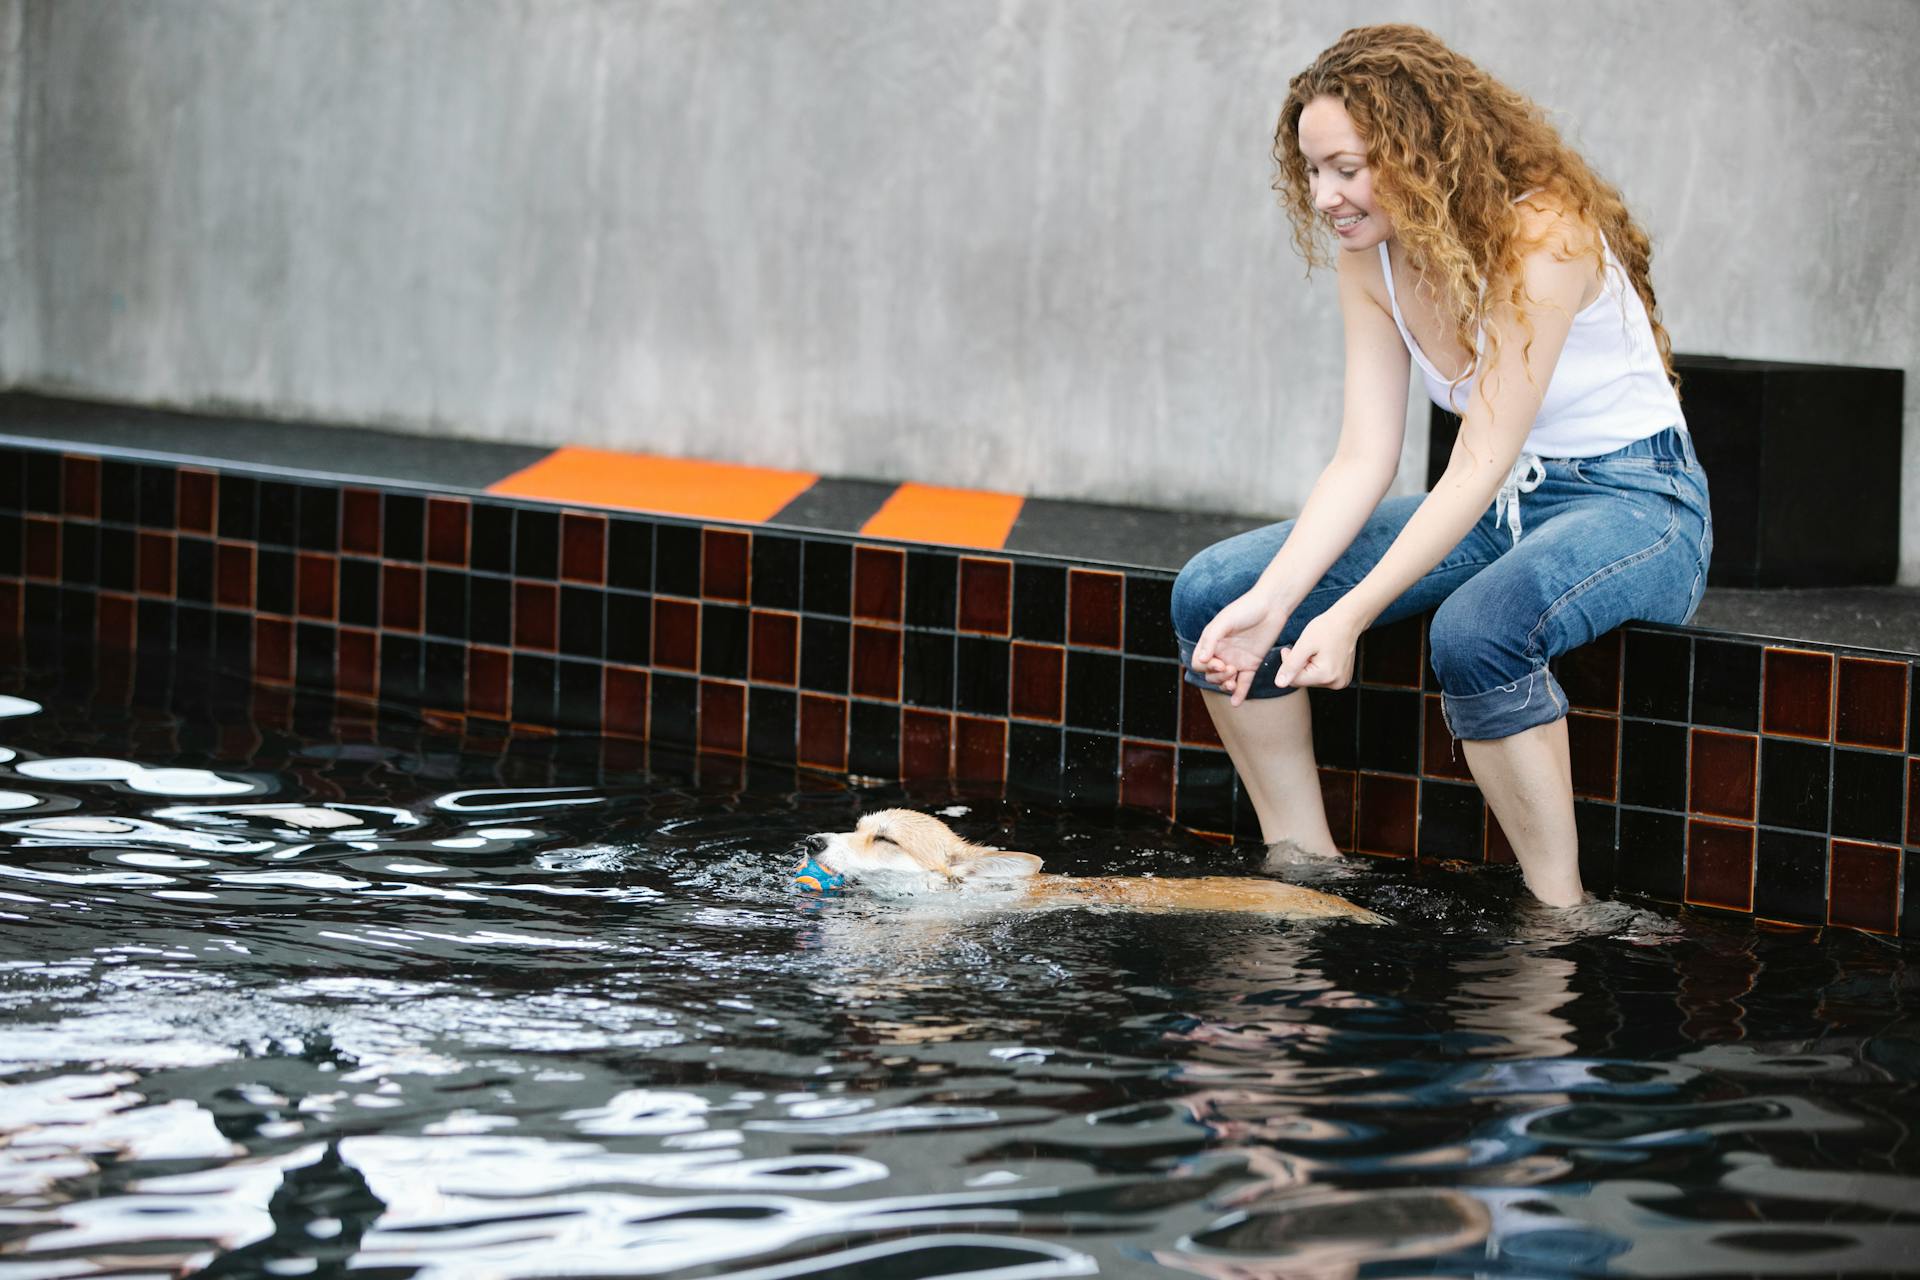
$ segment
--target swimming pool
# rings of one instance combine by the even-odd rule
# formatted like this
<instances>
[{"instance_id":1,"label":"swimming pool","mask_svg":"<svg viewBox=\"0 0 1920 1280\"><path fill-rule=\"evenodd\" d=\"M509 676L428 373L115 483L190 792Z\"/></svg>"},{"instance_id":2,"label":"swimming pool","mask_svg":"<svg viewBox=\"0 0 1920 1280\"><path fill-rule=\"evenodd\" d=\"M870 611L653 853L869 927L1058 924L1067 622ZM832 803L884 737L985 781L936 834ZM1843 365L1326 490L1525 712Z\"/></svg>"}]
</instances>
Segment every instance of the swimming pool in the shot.
<instances>
[{"instance_id":1,"label":"swimming pool","mask_svg":"<svg viewBox=\"0 0 1920 1280\"><path fill-rule=\"evenodd\" d=\"M9 672L0 769L0 1275L783 1276L1863 1274L1907 1271L1920 1248L1920 1020L1912 944L1628 905L1561 919L1518 904L1510 867L1455 874L1364 861L1328 886L1397 919L1396 929L1076 911L1026 914L936 902L796 898L785 876L801 837L899 802L942 811L971 838L1040 853L1054 871L1177 875L1247 870L1249 857L1129 812L1066 809L943 784L921 789L665 752L616 770L567 735L454 737L396 711L358 719L326 699L257 704L247 687L155 667L103 700L87 677Z\"/></svg>"}]
</instances>

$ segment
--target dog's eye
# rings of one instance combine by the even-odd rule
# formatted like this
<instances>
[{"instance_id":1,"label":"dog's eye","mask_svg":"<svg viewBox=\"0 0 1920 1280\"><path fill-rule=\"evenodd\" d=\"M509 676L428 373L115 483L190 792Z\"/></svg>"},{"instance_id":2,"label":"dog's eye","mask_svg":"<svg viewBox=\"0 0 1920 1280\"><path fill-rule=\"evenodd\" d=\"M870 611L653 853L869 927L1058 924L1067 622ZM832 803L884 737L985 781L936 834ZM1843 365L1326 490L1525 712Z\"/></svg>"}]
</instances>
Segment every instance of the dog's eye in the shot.
<instances>
[{"instance_id":1,"label":"dog's eye","mask_svg":"<svg viewBox=\"0 0 1920 1280\"><path fill-rule=\"evenodd\" d=\"M872 837L875 842L882 842L890 844L896 843L890 837L883 832L876 832Z\"/></svg>"}]
</instances>

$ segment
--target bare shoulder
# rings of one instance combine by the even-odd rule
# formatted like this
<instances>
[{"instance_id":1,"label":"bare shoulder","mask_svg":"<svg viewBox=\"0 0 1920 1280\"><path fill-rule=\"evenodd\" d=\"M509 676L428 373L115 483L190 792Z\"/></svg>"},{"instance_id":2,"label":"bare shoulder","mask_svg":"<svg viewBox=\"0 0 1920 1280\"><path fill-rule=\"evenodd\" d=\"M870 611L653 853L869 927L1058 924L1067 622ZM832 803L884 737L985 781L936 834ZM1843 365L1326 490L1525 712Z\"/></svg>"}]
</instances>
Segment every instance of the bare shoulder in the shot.
<instances>
[{"instance_id":1,"label":"bare shoulder","mask_svg":"<svg viewBox=\"0 0 1920 1280\"><path fill-rule=\"evenodd\" d=\"M1598 228L1572 211L1566 209L1550 194L1534 194L1517 201L1519 264L1529 292L1535 299L1549 299L1577 310L1591 302L1602 291L1604 254Z\"/></svg>"},{"instance_id":2,"label":"bare shoulder","mask_svg":"<svg viewBox=\"0 0 1920 1280\"><path fill-rule=\"evenodd\" d=\"M1340 252L1335 263L1343 298L1363 297L1373 302L1381 311L1391 314L1391 303L1379 253L1375 251L1361 252Z\"/></svg>"}]
</instances>

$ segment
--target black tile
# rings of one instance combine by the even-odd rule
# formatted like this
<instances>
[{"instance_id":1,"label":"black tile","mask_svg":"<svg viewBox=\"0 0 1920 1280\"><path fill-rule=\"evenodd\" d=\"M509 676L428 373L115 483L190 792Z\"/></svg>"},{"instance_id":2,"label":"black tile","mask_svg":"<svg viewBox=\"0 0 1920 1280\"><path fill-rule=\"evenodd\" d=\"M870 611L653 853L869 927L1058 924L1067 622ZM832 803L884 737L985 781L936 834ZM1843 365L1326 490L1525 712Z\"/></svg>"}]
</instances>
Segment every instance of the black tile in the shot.
<instances>
[{"instance_id":1,"label":"black tile","mask_svg":"<svg viewBox=\"0 0 1920 1280\"><path fill-rule=\"evenodd\" d=\"M799 611L801 595L801 540L757 531L753 536L751 570L751 603L757 607ZM790 747L788 755L780 759L793 758Z\"/></svg>"},{"instance_id":2,"label":"black tile","mask_svg":"<svg viewBox=\"0 0 1920 1280\"><path fill-rule=\"evenodd\" d=\"M651 596L609 590L605 599L605 653L608 660L624 664L647 665L651 663Z\"/></svg>"},{"instance_id":3,"label":"black tile","mask_svg":"<svg viewBox=\"0 0 1920 1280\"><path fill-rule=\"evenodd\" d=\"M383 496L381 552L386 559L418 563L424 558L425 499L420 495L388 493Z\"/></svg>"},{"instance_id":4,"label":"black tile","mask_svg":"<svg viewBox=\"0 0 1920 1280\"><path fill-rule=\"evenodd\" d=\"M300 687L311 689L331 689L334 683L336 640L336 631L331 625L301 621L295 625L295 680Z\"/></svg>"},{"instance_id":5,"label":"black tile","mask_svg":"<svg viewBox=\"0 0 1920 1280\"><path fill-rule=\"evenodd\" d=\"M566 728L587 731L597 731L601 726L602 703L602 667L598 662L561 660L557 663L558 679L556 723Z\"/></svg>"},{"instance_id":6,"label":"black tile","mask_svg":"<svg viewBox=\"0 0 1920 1280\"><path fill-rule=\"evenodd\" d=\"M172 645L172 628L174 608L166 602L154 600L140 600L137 608L136 623L139 647L144 653L151 646L163 654L170 653Z\"/></svg>"},{"instance_id":7,"label":"black tile","mask_svg":"<svg viewBox=\"0 0 1920 1280\"><path fill-rule=\"evenodd\" d=\"M101 530L99 552L99 585L109 590L132 591L135 585L135 551L137 535L130 529L106 527Z\"/></svg>"},{"instance_id":8,"label":"black tile","mask_svg":"<svg viewBox=\"0 0 1920 1280\"><path fill-rule=\"evenodd\" d=\"M1688 755L1687 728L1681 725L1658 724L1639 720L1621 720L1620 801L1624 804L1684 812L1686 808Z\"/></svg>"},{"instance_id":9,"label":"black tile","mask_svg":"<svg viewBox=\"0 0 1920 1280\"><path fill-rule=\"evenodd\" d=\"M1171 580L1138 574L1129 574L1125 585L1124 644L1126 653L1158 657L1177 656L1178 648L1171 621Z\"/></svg>"},{"instance_id":10,"label":"black tile","mask_svg":"<svg viewBox=\"0 0 1920 1280\"><path fill-rule=\"evenodd\" d=\"M1832 749L1826 745L1764 737L1760 738L1757 821L1764 826L1789 827L1808 832L1825 833L1827 829Z\"/></svg>"},{"instance_id":11,"label":"black tile","mask_svg":"<svg viewBox=\"0 0 1920 1280\"><path fill-rule=\"evenodd\" d=\"M23 509L30 512L57 513L62 510L63 462L58 455L46 452L36 451L27 455L25 466L25 487L23 495Z\"/></svg>"},{"instance_id":12,"label":"black tile","mask_svg":"<svg viewBox=\"0 0 1920 1280\"><path fill-rule=\"evenodd\" d=\"M1121 657L1115 654L1070 650L1067 656L1065 723L1083 729L1117 731L1120 726L1122 683Z\"/></svg>"},{"instance_id":13,"label":"black tile","mask_svg":"<svg viewBox=\"0 0 1920 1280\"><path fill-rule=\"evenodd\" d=\"M471 568L486 572L511 573L513 566L513 508L487 503L474 503L471 509L469 560Z\"/></svg>"},{"instance_id":14,"label":"black tile","mask_svg":"<svg viewBox=\"0 0 1920 1280\"><path fill-rule=\"evenodd\" d=\"M177 471L173 466L160 464L143 464L140 469L139 494L139 512L141 524L149 528L170 529L175 527L176 511ZM291 503L287 513L291 519Z\"/></svg>"},{"instance_id":15,"label":"black tile","mask_svg":"<svg viewBox=\"0 0 1920 1280\"><path fill-rule=\"evenodd\" d=\"M295 563L292 552L261 547L256 554L255 565L256 575L254 601L256 609L261 612L288 614L294 613Z\"/></svg>"},{"instance_id":16,"label":"black tile","mask_svg":"<svg viewBox=\"0 0 1920 1280\"><path fill-rule=\"evenodd\" d=\"M1764 918L1812 924L1824 924L1826 917L1827 840L1824 836L1764 829L1758 830L1753 895L1753 913Z\"/></svg>"},{"instance_id":17,"label":"black tile","mask_svg":"<svg viewBox=\"0 0 1920 1280\"><path fill-rule=\"evenodd\" d=\"M222 673L245 676L251 672L253 657L253 620L250 614L227 610L215 610L214 615L214 656Z\"/></svg>"},{"instance_id":18,"label":"black tile","mask_svg":"<svg viewBox=\"0 0 1920 1280\"><path fill-rule=\"evenodd\" d=\"M96 630L97 595L85 588L63 588L60 597L60 625L63 632L83 646L91 642ZM171 636L173 606L163 605L167 622L163 634ZM170 638L167 643L172 646Z\"/></svg>"},{"instance_id":19,"label":"black tile","mask_svg":"<svg viewBox=\"0 0 1920 1280\"><path fill-rule=\"evenodd\" d=\"M784 762L793 761L796 755L798 712L798 695L792 690L755 686L749 690L748 701L747 752L752 758Z\"/></svg>"},{"instance_id":20,"label":"black tile","mask_svg":"<svg viewBox=\"0 0 1920 1280\"><path fill-rule=\"evenodd\" d=\"M607 536L606 580L609 586L647 592L652 590L652 569L654 524L634 517L609 517Z\"/></svg>"},{"instance_id":21,"label":"black tile","mask_svg":"<svg viewBox=\"0 0 1920 1280\"><path fill-rule=\"evenodd\" d=\"M1677 902L1683 900L1685 875L1686 821L1683 815L1622 808L1619 815L1619 850L1616 881L1619 890L1647 895L1666 901Z\"/></svg>"},{"instance_id":22,"label":"black tile","mask_svg":"<svg viewBox=\"0 0 1920 1280\"><path fill-rule=\"evenodd\" d=\"M1420 691L1413 689L1392 689L1364 687L1359 691L1356 746L1359 768L1412 775L1418 773L1422 707Z\"/></svg>"},{"instance_id":23,"label":"black tile","mask_svg":"<svg viewBox=\"0 0 1920 1280\"><path fill-rule=\"evenodd\" d=\"M339 599L340 619L344 624L375 628L379 623L379 563L375 561L351 557L341 557L339 564Z\"/></svg>"},{"instance_id":24,"label":"black tile","mask_svg":"<svg viewBox=\"0 0 1920 1280\"><path fill-rule=\"evenodd\" d=\"M1039 794L1050 799L1058 799L1062 774L1062 731L1055 726L1013 722L1009 724L1007 778L1009 789Z\"/></svg>"},{"instance_id":25,"label":"black tile","mask_svg":"<svg viewBox=\"0 0 1920 1280\"><path fill-rule=\"evenodd\" d=\"M900 708L893 703L873 703L856 700L849 703L849 729L848 768L850 772L883 778L893 778L899 775L899 754Z\"/></svg>"},{"instance_id":26,"label":"black tile","mask_svg":"<svg viewBox=\"0 0 1920 1280\"><path fill-rule=\"evenodd\" d=\"M1123 729L1126 736L1170 740L1177 738L1181 669L1177 663L1140 658L1126 658L1123 669Z\"/></svg>"},{"instance_id":27,"label":"black tile","mask_svg":"<svg viewBox=\"0 0 1920 1280\"><path fill-rule=\"evenodd\" d=\"M1904 855L1904 864L1902 900L1899 925L1901 935L1907 937L1920 936L1920 850L1908 849Z\"/></svg>"},{"instance_id":28,"label":"black tile","mask_svg":"<svg viewBox=\"0 0 1920 1280\"><path fill-rule=\"evenodd\" d=\"M1688 636L1628 629L1623 634L1623 714L1672 721L1686 721L1688 717L1689 687L1691 679L1690 640Z\"/></svg>"},{"instance_id":29,"label":"black tile","mask_svg":"<svg viewBox=\"0 0 1920 1280\"><path fill-rule=\"evenodd\" d=\"M1417 852L1422 858L1459 859L1476 862L1481 860L1483 844L1483 801L1478 788L1472 785L1437 781L1428 778L1420 786Z\"/></svg>"},{"instance_id":30,"label":"black tile","mask_svg":"<svg viewBox=\"0 0 1920 1280\"><path fill-rule=\"evenodd\" d=\"M1830 832L1835 836L1894 844L1903 842L1903 819L1906 783L1906 762L1903 754L1837 749L1833 751L1833 776Z\"/></svg>"},{"instance_id":31,"label":"black tile","mask_svg":"<svg viewBox=\"0 0 1920 1280\"><path fill-rule=\"evenodd\" d=\"M411 704L418 702L422 691L423 667L423 646L418 638L387 632L380 639L380 696L383 703Z\"/></svg>"},{"instance_id":32,"label":"black tile","mask_svg":"<svg viewBox=\"0 0 1920 1280\"><path fill-rule=\"evenodd\" d=\"M656 742L687 746L695 743L697 734L698 680L692 677L672 675L656 671L650 676L649 737Z\"/></svg>"},{"instance_id":33,"label":"black tile","mask_svg":"<svg viewBox=\"0 0 1920 1280\"><path fill-rule=\"evenodd\" d=\"M425 629L429 634L450 639L463 640L467 638L468 624L468 575L462 571L428 568L425 572Z\"/></svg>"},{"instance_id":34,"label":"black tile","mask_svg":"<svg viewBox=\"0 0 1920 1280\"><path fill-rule=\"evenodd\" d=\"M1575 800L1575 811L1579 866L1584 886L1589 892L1610 893L1616 885L1618 854L1616 828L1619 811L1612 803Z\"/></svg>"},{"instance_id":35,"label":"black tile","mask_svg":"<svg viewBox=\"0 0 1920 1280\"><path fill-rule=\"evenodd\" d=\"M19 513L12 511L0 511L0 576L18 576L22 571L22 554L23 522ZM107 534L118 534L128 538L129 547L132 541L123 529L102 528L103 545Z\"/></svg>"},{"instance_id":36,"label":"black tile","mask_svg":"<svg viewBox=\"0 0 1920 1280\"><path fill-rule=\"evenodd\" d=\"M217 486L218 519L217 526L219 537L231 539L253 539L257 528L255 513L257 484L252 478L223 472Z\"/></svg>"},{"instance_id":37,"label":"black tile","mask_svg":"<svg viewBox=\"0 0 1920 1280\"><path fill-rule=\"evenodd\" d=\"M511 716L515 722L550 726L556 720L557 666L555 659L546 656L515 652L512 659Z\"/></svg>"},{"instance_id":38,"label":"black tile","mask_svg":"<svg viewBox=\"0 0 1920 1280\"><path fill-rule=\"evenodd\" d=\"M175 610L175 629L174 644L177 651L184 655L193 655L203 659L212 654L214 641L214 611L210 608L188 605L178 605ZM330 670L327 679L331 682Z\"/></svg>"},{"instance_id":39,"label":"black tile","mask_svg":"<svg viewBox=\"0 0 1920 1280\"><path fill-rule=\"evenodd\" d=\"M1693 722L1698 724L1755 731L1759 724L1762 650L1761 646L1699 637L1695 639L1692 709Z\"/></svg>"},{"instance_id":40,"label":"black tile","mask_svg":"<svg viewBox=\"0 0 1920 1280\"><path fill-rule=\"evenodd\" d=\"M1013 638L1061 643L1065 641L1066 605L1066 568L1058 566L1016 563L1014 570L1012 632Z\"/></svg>"},{"instance_id":41,"label":"black tile","mask_svg":"<svg viewBox=\"0 0 1920 1280\"><path fill-rule=\"evenodd\" d=\"M442 708L463 708L466 702L466 645L462 643L430 640L423 644L423 698L427 705Z\"/></svg>"},{"instance_id":42,"label":"black tile","mask_svg":"<svg viewBox=\"0 0 1920 1280\"><path fill-rule=\"evenodd\" d=\"M1063 791L1066 799L1079 804L1094 806L1112 806L1118 803L1118 737L1102 734L1081 732L1069 729L1063 735Z\"/></svg>"},{"instance_id":43,"label":"black tile","mask_svg":"<svg viewBox=\"0 0 1920 1280\"><path fill-rule=\"evenodd\" d=\"M261 545L292 548L296 540L297 520L297 489L293 483L263 480L256 484L255 538ZM148 478L143 474L142 509L144 524L148 495Z\"/></svg>"},{"instance_id":44,"label":"black tile","mask_svg":"<svg viewBox=\"0 0 1920 1280\"><path fill-rule=\"evenodd\" d=\"M60 524L60 575L62 583L72 586L89 586L95 583L98 570L98 529L95 525L68 519Z\"/></svg>"},{"instance_id":45,"label":"black tile","mask_svg":"<svg viewBox=\"0 0 1920 1280\"><path fill-rule=\"evenodd\" d=\"M804 541L802 559L802 608L807 612L847 619L851 613L851 548L847 544L813 539Z\"/></svg>"},{"instance_id":46,"label":"black tile","mask_svg":"<svg viewBox=\"0 0 1920 1280\"><path fill-rule=\"evenodd\" d=\"M467 633L470 640L488 645L507 646L511 644L513 623L512 583L508 580L472 574L468 581L468 614Z\"/></svg>"},{"instance_id":47,"label":"black tile","mask_svg":"<svg viewBox=\"0 0 1920 1280\"><path fill-rule=\"evenodd\" d=\"M579 657L598 658L602 656L606 592L596 587L561 586L560 590L559 613L559 648L562 653Z\"/></svg>"},{"instance_id":48,"label":"black tile","mask_svg":"<svg viewBox=\"0 0 1920 1280\"><path fill-rule=\"evenodd\" d=\"M339 522L340 490L336 487L301 485L298 494L298 546L304 550L333 552L339 549Z\"/></svg>"},{"instance_id":49,"label":"black tile","mask_svg":"<svg viewBox=\"0 0 1920 1280\"><path fill-rule=\"evenodd\" d=\"M1235 774L1230 757L1223 751L1186 747L1181 747L1177 759L1175 815L1178 822L1189 828L1224 834L1232 833Z\"/></svg>"},{"instance_id":50,"label":"black tile","mask_svg":"<svg viewBox=\"0 0 1920 1280\"><path fill-rule=\"evenodd\" d=\"M522 507L515 510L514 518L514 554L515 572L519 577L552 580L558 576L559 554L559 514L554 511Z\"/></svg>"},{"instance_id":51,"label":"black tile","mask_svg":"<svg viewBox=\"0 0 1920 1280\"><path fill-rule=\"evenodd\" d=\"M1005 639L970 636L962 636L957 639L956 655L955 708L963 712L1003 717L1008 714L1010 644Z\"/></svg>"},{"instance_id":52,"label":"black tile","mask_svg":"<svg viewBox=\"0 0 1920 1280\"><path fill-rule=\"evenodd\" d=\"M952 630L956 624L958 557L949 553L909 551L906 557L906 592L904 622L907 626Z\"/></svg>"},{"instance_id":53,"label":"black tile","mask_svg":"<svg viewBox=\"0 0 1920 1280\"><path fill-rule=\"evenodd\" d=\"M923 707L949 709L954 705L954 680L955 644L953 635L934 632L910 631L904 633L902 672L902 701Z\"/></svg>"},{"instance_id":54,"label":"black tile","mask_svg":"<svg viewBox=\"0 0 1920 1280\"><path fill-rule=\"evenodd\" d=\"M26 452L17 449L0 448L0 511L19 512L21 507L25 481Z\"/></svg>"},{"instance_id":55,"label":"black tile","mask_svg":"<svg viewBox=\"0 0 1920 1280\"><path fill-rule=\"evenodd\" d=\"M139 468L137 464L108 459L103 461L100 474L101 503L100 514L102 520L130 524L137 523L139 507ZM252 510L248 508L249 523Z\"/></svg>"},{"instance_id":56,"label":"black tile","mask_svg":"<svg viewBox=\"0 0 1920 1280\"><path fill-rule=\"evenodd\" d=\"M658 593L696 598L700 596L702 553L701 529L692 526L664 523L655 527L655 589Z\"/></svg>"},{"instance_id":57,"label":"black tile","mask_svg":"<svg viewBox=\"0 0 1920 1280\"><path fill-rule=\"evenodd\" d=\"M846 694L848 686L851 625L847 622L835 619L804 617L801 624L800 663L799 674L801 687L814 692Z\"/></svg>"},{"instance_id":58,"label":"black tile","mask_svg":"<svg viewBox=\"0 0 1920 1280\"><path fill-rule=\"evenodd\" d=\"M211 604L213 597L213 543L205 538L180 536L176 544L176 594L181 600Z\"/></svg>"},{"instance_id":59,"label":"black tile","mask_svg":"<svg viewBox=\"0 0 1920 1280\"><path fill-rule=\"evenodd\" d=\"M1322 767L1348 769L1358 768L1359 689L1351 685L1344 689L1314 688L1302 694L1298 692L1282 696L1307 696L1310 700L1310 713L1316 762Z\"/></svg>"}]
</instances>

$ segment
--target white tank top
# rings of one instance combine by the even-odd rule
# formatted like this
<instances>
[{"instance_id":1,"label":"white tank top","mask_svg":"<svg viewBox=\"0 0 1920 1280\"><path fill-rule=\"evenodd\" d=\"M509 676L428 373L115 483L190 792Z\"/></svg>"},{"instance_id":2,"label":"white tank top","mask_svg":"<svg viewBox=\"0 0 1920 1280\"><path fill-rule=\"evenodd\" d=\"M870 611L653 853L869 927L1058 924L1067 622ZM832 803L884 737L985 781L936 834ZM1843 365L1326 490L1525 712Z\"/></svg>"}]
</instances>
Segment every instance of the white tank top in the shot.
<instances>
[{"instance_id":1,"label":"white tank top","mask_svg":"<svg viewBox=\"0 0 1920 1280\"><path fill-rule=\"evenodd\" d=\"M1523 455L1551 458L1590 457L1612 451L1671 427L1687 429L1677 395L1667 378L1645 307L1624 269L1603 237L1605 264L1602 294L1576 315L1523 449ZM1455 385L1439 373L1417 345L1398 307L1387 244L1378 246L1395 324L1422 374L1430 398L1437 405L1459 414L1469 402L1475 370Z\"/></svg>"}]
</instances>

